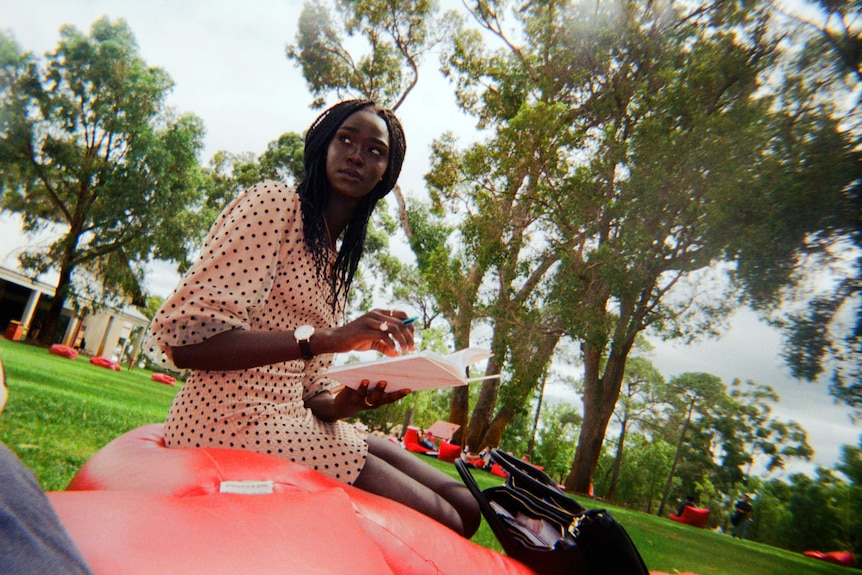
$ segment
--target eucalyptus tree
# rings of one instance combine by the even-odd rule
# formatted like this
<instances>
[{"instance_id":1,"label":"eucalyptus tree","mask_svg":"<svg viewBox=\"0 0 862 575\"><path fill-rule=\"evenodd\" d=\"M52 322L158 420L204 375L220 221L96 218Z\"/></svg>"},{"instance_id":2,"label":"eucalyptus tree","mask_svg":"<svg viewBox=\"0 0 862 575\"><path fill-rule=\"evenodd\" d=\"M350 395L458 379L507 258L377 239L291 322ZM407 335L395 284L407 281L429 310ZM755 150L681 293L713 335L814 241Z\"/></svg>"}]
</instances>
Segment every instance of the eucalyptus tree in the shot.
<instances>
[{"instance_id":1,"label":"eucalyptus tree","mask_svg":"<svg viewBox=\"0 0 862 575\"><path fill-rule=\"evenodd\" d=\"M802 106L821 108L838 128L824 124L818 133L810 129L803 131L817 137L793 138L796 147L815 146L828 162L806 166L809 181L817 183L791 192L819 192L828 186L842 191L824 213L807 203L807 193L798 193L796 214L775 212L771 224L764 227L766 245L771 241L797 247L793 252L779 254L783 261L793 256L821 276L828 274L829 280L813 285L800 280L805 274L797 274L789 281L758 283L752 299L784 331L786 338L782 354L794 377L812 381L824 376L829 379L833 396L862 414L862 276L862 238L858 220L862 205L862 112L858 92L862 84L862 49L862 4L853 0L812 0L802 3L773 2L775 9L788 17L787 27L793 27L794 57L784 76L783 90ZM805 234L803 242L774 237L789 228ZM756 278L775 266L763 266L762 261L751 267ZM774 304L779 299L788 305L782 307Z\"/></svg>"},{"instance_id":2,"label":"eucalyptus tree","mask_svg":"<svg viewBox=\"0 0 862 575\"><path fill-rule=\"evenodd\" d=\"M485 162L502 168L493 175L478 180L467 162L461 174L474 178L475 207L493 212L517 191L522 213L497 218L500 226L529 222L524 246L515 246L524 257L515 286L526 285L529 277L542 287L547 334L562 333L581 343L584 369L584 421L567 487L580 492L588 491L610 417L618 398L627 359L638 334L651 327L672 338L714 333L734 305L737 283L758 265L770 267L764 258L744 258L774 244L762 240L768 215L790 211L802 200L788 196L788 190L800 190L810 164L825 165L814 146L793 146L807 134L835 134L834 127L815 110L775 96L766 86L782 36L771 32L769 14L760 4L742 6L736 3L674 4L630 0L621 2L538 2L507 11L508 2L477 1L468 6L484 34L464 32L455 37L446 56L445 69L454 79L460 104L495 134L485 148L509 154ZM841 191L816 184L804 194L811 210L826 211ZM769 238L801 242L803 231ZM487 37L499 39L500 49L484 49ZM788 268L777 268L773 276L786 279ZM473 418L490 419L474 410Z\"/></svg>"},{"instance_id":3,"label":"eucalyptus tree","mask_svg":"<svg viewBox=\"0 0 862 575\"><path fill-rule=\"evenodd\" d=\"M701 373L687 373L673 378L668 386L669 397L675 405L668 427L678 434L676 453L668 475L662 500L658 513L662 514L675 478L680 478L690 486L707 480L729 498L733 497L740 483L750 484L752 469L756 464L760 473L770 473L784 468L789 458L809 459L814 452L808 443L806 431L796 422L779 420L772 415L772 405L780 400L773 389L766 385L736 380L727 387L717 376ZM685 462L685 469L680 470L681 462Z\"/></svg>"},{"instance_id":4,"label":"eucalyptus tree","mask_svg":"<svg viewBox=\"0 0 862 575\"><path fill-rule=\"evenodd\" d=\"M57 223L62 235L44 250L33 246L20 256L21 264L37 276L54 267L59 275L56 292L38 338L44 343L52 343L64 304L77 293L73 280L75 270L85 270L99 281L105 299L117 294L132 297L135 303L144 304L142 288L143 264L154 257L188 264L188 251L203 232L203 224L192 209L201 195L197 156L202 147L203 123L191 114L176 116L164 103L173 83L164 69L148 66L139 54L134 35L123 20L113 22L103 17L92 24L89 37L69 25L62 27L57 48L42 60L20 51L12 38L0 34L0 185L2 209L22 213L26 234Z\"/></svg>"},{"instance_id":5,"label":"eucalyptus tree","mask_svg":"<svg viewBox=\"0 0 862 575\"><path fill-rule=\"evenodd\" d=\"M707 417L709 413L718 410L722 411L721 406L727 404L726 388L721 379L714 375L703 373L686 373L673 378L669 383L671 393L675 398L674 402L677 407L678 417L674 419L679 423L675 453L666 479L661 501L656 514L662 515L670 494L677 468L682 458L688 437L689 429L700 419ZM703 441L700 445L696 445L688 452L702 454L710 451L702 449L704 443L709 444ZM710 461L712 457L707 457L705 461Z\"/></svg>"},{"instance_id":6,"label":"eucalyptus tree","mask_svg":"<svg viewBox=\"0 0 862 575\"><path fill-rule=\"evenodd\" d=\"M756 464L763 473L768 474L783 469L790 458L809 460L814 453L808 442L806 430L795 421L783 421L773 417L772 406L780 401L779 395L770 386L749 381L734 380L727 391L731 401L727 403L726 411L717 413L709 425L716 433L714 442L718 447L720 465L715 469L714 482L722 487L727 495L734 492L736 484L746 481Z\"/></svg>"},{"instance_id":7,"label":"eucalyptus tree","mask_svg":"<svg viewBox=\"0 0 862 575\"><path fill-rule=\"evenodd\" d=\"M446 228L448 235L441 234L433 251L427 252L428 245L411 241L420 268L438 289L438 302L442 307L454 303L455 320L482 318L490 328L490 347L494 355L487 364L486 374L503 373L501 378L484 381L466 427L465 443L474 450L489 445L499 445L505 428L517 412L523 409L545 375L563 332L555 325L554 316L561 307L546 305L551 296L547 279L560 257L552 251L539 249L541 230L538 183L541 167L531 161L532 150L539 145L546 145L551 132L526 134L521 125L496 125L494 138L459 151L456 140L446 135L433 146L432 168L426 179L432 201L432 214L440 214L438 221L457 215L457 224ZM441 275L440 256L449 262ZM470 37L465 31L457 38Z\"/></svg>"}]
</instances>

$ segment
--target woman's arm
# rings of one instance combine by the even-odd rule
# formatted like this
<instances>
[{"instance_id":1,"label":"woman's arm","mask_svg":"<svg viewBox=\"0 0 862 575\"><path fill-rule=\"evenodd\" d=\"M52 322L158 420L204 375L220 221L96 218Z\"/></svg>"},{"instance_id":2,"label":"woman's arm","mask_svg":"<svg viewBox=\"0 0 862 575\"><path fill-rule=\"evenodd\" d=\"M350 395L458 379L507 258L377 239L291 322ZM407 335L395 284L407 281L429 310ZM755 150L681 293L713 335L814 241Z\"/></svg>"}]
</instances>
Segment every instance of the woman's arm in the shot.
<instances>
[{"instance_id":1,"label":"woman's arm","mask_svg":"<svg viewBox=\"0 0 862 575\"><path fill-rule=\"evenodd\" d=\"M171 359L178 368L200 370L239 370L302 358L302 353L292 331L258 331L234 329L213 336L200 343L171 348ZM388 356L395 356L414 349L413 326L401 323L407 314L385 310L374 310L339 328L317 328L308 343L314 355L355 351L375 350ZM379 328L385 324L385 332Z\"/></svg>"}]
</instances>

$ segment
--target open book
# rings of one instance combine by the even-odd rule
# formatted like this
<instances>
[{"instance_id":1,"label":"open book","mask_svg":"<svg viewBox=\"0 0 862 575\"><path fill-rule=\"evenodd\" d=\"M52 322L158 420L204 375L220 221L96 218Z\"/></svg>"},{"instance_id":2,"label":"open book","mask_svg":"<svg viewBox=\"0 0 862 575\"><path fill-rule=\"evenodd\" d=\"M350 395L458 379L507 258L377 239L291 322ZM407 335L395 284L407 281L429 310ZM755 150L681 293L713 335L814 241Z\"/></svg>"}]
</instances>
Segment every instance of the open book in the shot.
<instances>
[{"instance_id":1,"label":"open book","mask_svg":"<svg viewBox=\"0 0 862 575\"><path fill-rule=\"evenodd\" d=\"M470 382L498 376L467 378L466 371L469 365L492 356L490 349L471 347L443 356L427 350L394 357L387 357L372 361L348 364L331 368L326 374L330 378L354 389L358 388L362 380L369 379L371 389L380 381L387 381L386 392L393 392L403 389L418 390L460 386L465 385Z\"/></svg>"}]
</instances>

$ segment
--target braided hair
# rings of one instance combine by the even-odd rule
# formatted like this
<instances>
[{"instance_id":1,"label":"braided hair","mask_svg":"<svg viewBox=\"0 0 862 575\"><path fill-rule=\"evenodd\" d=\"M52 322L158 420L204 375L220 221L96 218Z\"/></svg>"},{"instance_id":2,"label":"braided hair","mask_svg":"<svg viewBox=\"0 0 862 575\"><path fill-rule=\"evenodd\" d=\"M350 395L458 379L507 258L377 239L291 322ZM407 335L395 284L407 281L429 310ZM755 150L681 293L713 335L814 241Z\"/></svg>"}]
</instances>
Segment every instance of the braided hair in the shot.
<instances>
[{"instance_id":1,"label":"braided hair","mask_svg":"<svg viewBox=\"0 0 862 575\"><path fill-rule=\"evenodd\" d=\"M376 203L393 189L400 174L406 150L406 142L402 126L392 111L378 106L370 99L357 99L340 102L321 113L308 130L305 137L304 160L304 178L297 188L300 198L305 240L311 252L319 276L332 284L332 305L334 310L341 295L346 297L363 253L368 223ZM323 217L329 198L326 171L327 150L338 129L351 114L370 107L386 123L389 137L389 152L386 172L369 194L362 199L346 227L343 239L334 264L330 270L328 231Z\"/></svg>"}]
</instances>

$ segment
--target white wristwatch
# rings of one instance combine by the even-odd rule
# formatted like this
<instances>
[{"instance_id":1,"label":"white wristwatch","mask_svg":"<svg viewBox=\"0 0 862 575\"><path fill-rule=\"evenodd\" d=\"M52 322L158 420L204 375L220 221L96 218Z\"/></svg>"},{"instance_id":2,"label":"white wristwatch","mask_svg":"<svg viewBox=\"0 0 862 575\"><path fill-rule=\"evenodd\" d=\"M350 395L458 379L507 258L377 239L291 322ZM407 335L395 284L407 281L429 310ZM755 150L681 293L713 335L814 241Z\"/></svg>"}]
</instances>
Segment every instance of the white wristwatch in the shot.
<instances>
[{"instance_id":1,"label":"white wristwatch","mask_svg":"<svg viewBox=\"0 0 862 575\"><path fill-rule=\"evenodd\" d=\"M301 325L294 332L294 336L301 350L303 359L308 360L313 359L314 355L311 350L309 341L315 331L314 327L310 325Z\"/></svg>"}]
</instances>

